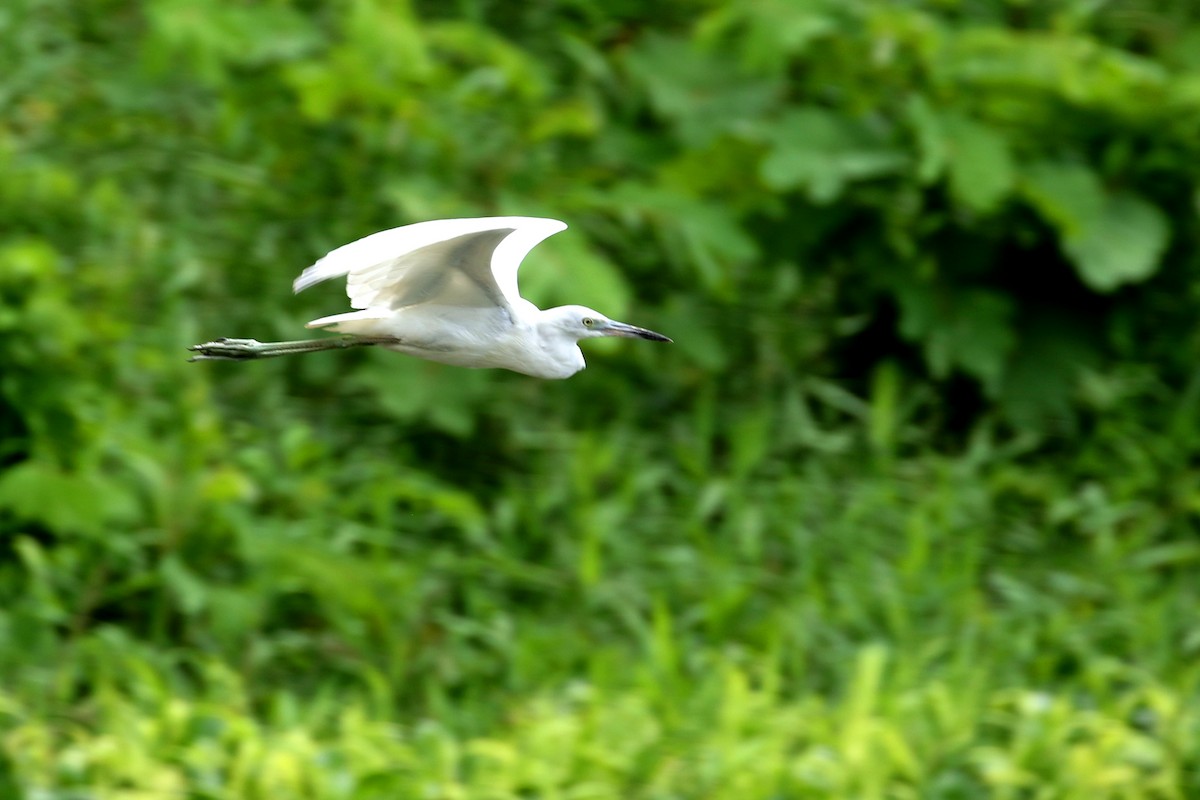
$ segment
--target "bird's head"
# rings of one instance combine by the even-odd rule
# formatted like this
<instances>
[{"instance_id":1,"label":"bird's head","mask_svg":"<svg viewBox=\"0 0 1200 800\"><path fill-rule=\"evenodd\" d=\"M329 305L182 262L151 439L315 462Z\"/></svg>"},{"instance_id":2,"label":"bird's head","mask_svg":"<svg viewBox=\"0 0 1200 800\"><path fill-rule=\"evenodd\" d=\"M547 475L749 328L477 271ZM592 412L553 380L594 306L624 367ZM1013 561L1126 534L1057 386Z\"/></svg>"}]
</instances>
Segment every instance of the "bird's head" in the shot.
<instances>
[{"instance_id":1,"label":"bird's head","mask_svg":"<svg viewBox=\"0 0 1200 800\"><path fill-rule=\"evenodd\" d=\"M642 328L613 320L594 310L583 306L571 305L549 309L546 313L551 316L552 324L576 340L607 336L641 338L653 341L668 342L673 341L664 335Z\"/></svg>"}]
</instances>

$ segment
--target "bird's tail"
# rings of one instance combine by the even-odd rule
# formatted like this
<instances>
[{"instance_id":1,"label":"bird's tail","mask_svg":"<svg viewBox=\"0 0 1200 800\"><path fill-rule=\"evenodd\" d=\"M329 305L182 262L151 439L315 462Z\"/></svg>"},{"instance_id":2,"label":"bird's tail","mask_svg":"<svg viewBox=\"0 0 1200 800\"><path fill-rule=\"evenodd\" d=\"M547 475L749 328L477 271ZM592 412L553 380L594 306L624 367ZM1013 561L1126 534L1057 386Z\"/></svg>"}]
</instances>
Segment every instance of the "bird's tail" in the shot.
<instances>
[{"instance_id":1,"label":"bird's tail","mask_svg":"<svg viewBox=\"0 0 1200 800\"><path fill-rule=\"evenodd\" d=\"M392 316L396 313L389 309L367 309L363 310L342 313L319 318L306 323L306 328L321 328L335 325L340 326L346 323L384 319ZM346 332L355 332L354 326L338 328Z\"/></svg>"}]
</instances>

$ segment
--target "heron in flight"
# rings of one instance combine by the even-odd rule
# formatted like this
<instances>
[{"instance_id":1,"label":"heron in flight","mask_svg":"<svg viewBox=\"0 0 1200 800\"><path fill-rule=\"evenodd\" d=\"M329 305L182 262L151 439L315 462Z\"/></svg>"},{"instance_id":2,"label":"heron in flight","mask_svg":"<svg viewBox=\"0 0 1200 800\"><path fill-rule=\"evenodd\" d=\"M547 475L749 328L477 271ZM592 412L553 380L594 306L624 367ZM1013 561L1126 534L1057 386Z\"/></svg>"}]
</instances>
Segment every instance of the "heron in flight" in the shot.
<instances>
[{"instance_id":1,"label":"heron in flight","mask_svg":"<svg viewBox=\"0 0 1200 800\"><path fill-rule=\"evenodd\" d=\"M672 341L659 333L610 319L591 309L573 304L542 310L518 295L517 274L522 259L540 242L568 226L554 219L512 216L427 221L382 231L337 248L303 271L292 285L296 293L329 279L347 276L347 292L353 311L309 321L307 328L322 328L344 334L335 338L279 342L224 338L190 347L195 360L244 360L361 346L377 346L440 363L470 368L502 368L539 378L565 379L586 367L578 340L606 336L633 337L662 342Z\"/></svg>"}]
</instances>

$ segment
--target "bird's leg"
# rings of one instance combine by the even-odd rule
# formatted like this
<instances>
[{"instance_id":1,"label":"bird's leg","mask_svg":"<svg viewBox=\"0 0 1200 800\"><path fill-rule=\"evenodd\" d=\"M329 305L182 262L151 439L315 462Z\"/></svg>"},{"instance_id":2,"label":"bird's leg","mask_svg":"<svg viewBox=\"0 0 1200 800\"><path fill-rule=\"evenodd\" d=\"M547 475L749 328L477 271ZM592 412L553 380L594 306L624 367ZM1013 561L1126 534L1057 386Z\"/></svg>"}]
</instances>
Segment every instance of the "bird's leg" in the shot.
<instances>
[{"instance_id":1,"label":"bird's leg","mask_svg":"<svg viewBox=\"0 0 1200 800\"><path fill-rule=\"evenodd\" d=\"M333 338L277 342L260 342L254 339L221 338L214 341L192 346L187 349L196 353L189 361L214 360L247 360L273 357L335 349L393 343L398 340L391 337L371 337L347 335Z\"/></svg>"}]
</instances>

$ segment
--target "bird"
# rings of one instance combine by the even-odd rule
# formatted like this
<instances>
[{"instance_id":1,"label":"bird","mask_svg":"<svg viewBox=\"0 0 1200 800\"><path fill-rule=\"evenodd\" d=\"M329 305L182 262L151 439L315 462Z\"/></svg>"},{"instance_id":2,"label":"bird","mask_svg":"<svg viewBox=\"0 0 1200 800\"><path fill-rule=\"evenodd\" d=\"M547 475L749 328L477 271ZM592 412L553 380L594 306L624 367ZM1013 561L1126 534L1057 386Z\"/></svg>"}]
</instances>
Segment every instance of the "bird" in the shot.
<instances>
[{"instance_id":1,"label":"bird","mask_svg":"<svg viewBox=\"0 0 1200 800\"><path fill-rule=\"evenodd\" d=\"M563 221L540 217L497 216L425 221L384 230L336 248L301 273L292 283L295 294L332 278L347 277L347 294L353 311L317 318L305 326L338 332L340 337L279 342L224 338L188 347L195 355L189 361L257 359L351 347L377 346L426 360L467 368L500 368L542 379L566 379L586 367L578 341L598 337L631 337L660 342L673 341L663 334L611 319L590 308L574 304L542 309L520 296L516 278L521 261L541 241L568 228Z\"/></svg>"}]
</instances>

